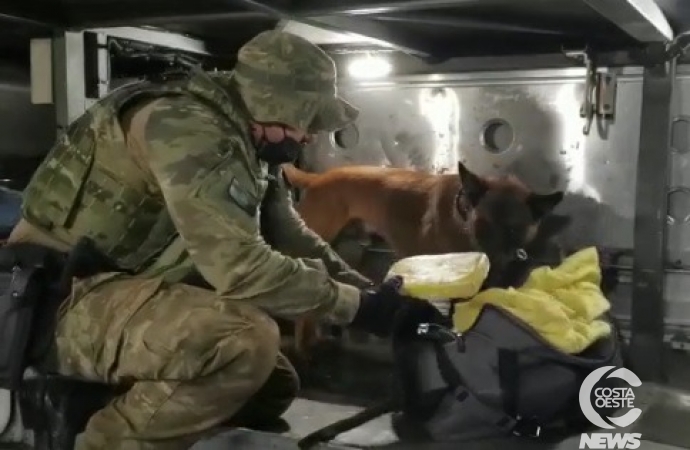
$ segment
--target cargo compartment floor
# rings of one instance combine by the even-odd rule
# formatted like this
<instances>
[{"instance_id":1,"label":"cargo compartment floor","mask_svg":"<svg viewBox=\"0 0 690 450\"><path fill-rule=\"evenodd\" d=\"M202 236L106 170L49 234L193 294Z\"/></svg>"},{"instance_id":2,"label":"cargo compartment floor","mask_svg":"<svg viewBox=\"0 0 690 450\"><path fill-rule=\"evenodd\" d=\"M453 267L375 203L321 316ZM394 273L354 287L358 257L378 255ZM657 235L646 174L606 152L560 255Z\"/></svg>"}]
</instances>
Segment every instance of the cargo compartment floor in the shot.
<instances>
[{"instance_id":1,"label":"cargo compartment floor","mask_svg":"<svg viewBox=\"0 0 690 450\"><path fill-rule=\"evenodd\" d=\"M273 450L297 450L297 441L311 432L351 415L384 398L390 386L390 362L387 358L385 349L365 345L358 348L328 348L311 363L308 370L300 369L303 380L303 395L296 400L284 416L292 428L285 434L274 434L242 429L231 430L195 445L192 450L239 450L250 449ZM668 387L647 383L637 389L635 405L645 412L627 431L642 433L640 450L678 450L690 447L690 402L689 376L690 368L688 354L683 352L673 352L669 356L671 382ZM335 441L315 448L317 450L374 447L390 450L477 450L579 450L580 433L554 443L520 437L510 437L458 443L406 443L398 442L390 426L390 416L384 416L337 437Z\"/></svg>"}]
</instances>

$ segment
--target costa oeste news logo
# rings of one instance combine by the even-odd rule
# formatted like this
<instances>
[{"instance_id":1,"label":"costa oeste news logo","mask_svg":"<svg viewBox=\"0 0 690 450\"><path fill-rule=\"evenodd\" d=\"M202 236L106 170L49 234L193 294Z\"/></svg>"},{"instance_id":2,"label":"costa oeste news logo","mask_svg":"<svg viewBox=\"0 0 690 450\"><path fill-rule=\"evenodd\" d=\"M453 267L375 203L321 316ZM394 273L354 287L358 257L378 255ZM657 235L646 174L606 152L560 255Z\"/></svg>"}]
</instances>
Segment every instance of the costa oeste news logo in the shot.
<instances>
[{"instance_id":1,"label":"costa oeste news logo","mask_svg":"<svg viewBox=\"0 0 690 450\"><path fill-rule=\"evenodd\" d=\"M641 385L640 379L630 370L613 366L606 366L594 370L582 383L579 393L579 403L584 416L594 425L599 428L611 430L627 427L637 420L642 413L641 409L634 407L635 396L632 387L637 387ZM636 449L640 447L641 433L629 433L599 432L590 434L582 433L580 441L579 449ZM619 378L626 382L630 387L600 387L596 385L608 374L607 378ZM625 414L615 417L603 417L594 408L617 408L617 410L628 410Z\"/></svg>"}]
</instances>

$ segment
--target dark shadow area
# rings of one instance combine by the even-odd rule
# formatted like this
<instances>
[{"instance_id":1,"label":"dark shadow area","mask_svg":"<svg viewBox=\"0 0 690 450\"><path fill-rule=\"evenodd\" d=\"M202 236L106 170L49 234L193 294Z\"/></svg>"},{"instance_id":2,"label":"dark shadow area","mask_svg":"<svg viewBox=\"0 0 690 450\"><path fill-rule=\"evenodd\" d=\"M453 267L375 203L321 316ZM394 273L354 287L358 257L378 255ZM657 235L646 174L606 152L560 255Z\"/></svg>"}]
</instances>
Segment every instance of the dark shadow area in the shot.
<instances>
[{"instance_id":1,"label":"dark shadow area","mask_svg":"<svg viewBox=\"0 0 690 450\"><path fill-rule=\"evenodd\" d=\"M22 191L28 183L31 177L40 164L44 156L30 157L8 156L0 156L0 187L2 187L18 191Z\"/></svg>"},{"instance_id":2,"label":"dark shadow area","mask_svg":"<svg viewBox=\"0 0 690 450\"><path fill-rule=\"evenodd\" d=\"M21 193L0 187L0 240L7 238L13 228L20 219L21 215Z\"/></svg>"}]
</instances>

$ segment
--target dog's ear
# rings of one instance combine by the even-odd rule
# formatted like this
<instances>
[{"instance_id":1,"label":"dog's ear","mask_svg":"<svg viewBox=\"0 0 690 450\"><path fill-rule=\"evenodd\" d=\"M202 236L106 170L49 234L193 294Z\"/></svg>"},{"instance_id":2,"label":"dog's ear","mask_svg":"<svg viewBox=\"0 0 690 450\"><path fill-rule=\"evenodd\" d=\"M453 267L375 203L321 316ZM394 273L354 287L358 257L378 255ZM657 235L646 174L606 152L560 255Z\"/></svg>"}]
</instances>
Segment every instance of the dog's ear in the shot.
<instances>
[{"instance_id":1,"label":"dog's ear","mask_svg":"<svg viewBox=\"0 0 690 450\"><path fill-rule=\"evenodd\" d=\"M572 220L570 216L550 214L544 217L539 225L538 237L541 239L549 239L561 233L571 224Z\"/></svg>"},{"instance_id":2,"label":"dog's ear","mask_svg":"<svg viewBox=\"0 0 690 450\"><path fill-rule=\"evenodd\" d=\"M462 162L458 162L458 170L463 192L472 205L472 206L476 206L481 198L486 192L487 188L482 179L470 171Z\"/></svg>"},{"instance_id":3,"label":"dog's ear","mask_svg":"<svg viewBox=\"0 0 690 450\"><path fill-rule=\"evenodd\" d=\"M560 191L555 193L543 195L537 194L530 194L527 200L527 203L531 211L533 216L537 221L552 211L564 198L564 193Z\"/></svg>"}]
</instances>

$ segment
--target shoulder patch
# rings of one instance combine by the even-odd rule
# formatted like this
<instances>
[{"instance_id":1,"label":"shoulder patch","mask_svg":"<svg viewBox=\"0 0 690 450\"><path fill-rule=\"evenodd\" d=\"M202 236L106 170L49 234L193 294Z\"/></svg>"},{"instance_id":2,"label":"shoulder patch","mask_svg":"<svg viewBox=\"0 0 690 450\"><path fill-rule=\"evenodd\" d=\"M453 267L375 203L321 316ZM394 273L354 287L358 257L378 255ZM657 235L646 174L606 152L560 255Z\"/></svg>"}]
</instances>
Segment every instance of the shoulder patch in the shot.
<instances>
[{"instance_id":1,"label":"shoulder patch","mask_svg":"<svg viewBox=\"0 0 690 450\"><path fill-rule=\"evenodd\" d=\"M261 202L260 199L253 195L246 189L241 184L237 178L233 178L228 186L227 193L231 200L251 217L255 217Z\"/></svg>"}]
</instances>

